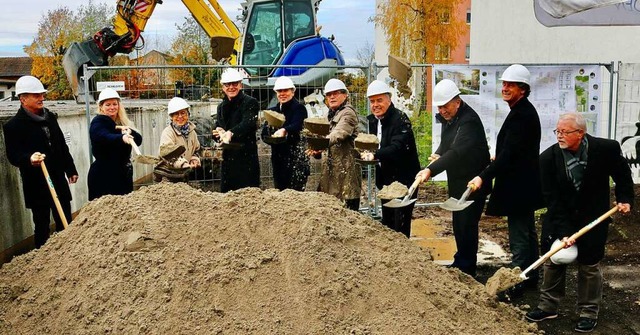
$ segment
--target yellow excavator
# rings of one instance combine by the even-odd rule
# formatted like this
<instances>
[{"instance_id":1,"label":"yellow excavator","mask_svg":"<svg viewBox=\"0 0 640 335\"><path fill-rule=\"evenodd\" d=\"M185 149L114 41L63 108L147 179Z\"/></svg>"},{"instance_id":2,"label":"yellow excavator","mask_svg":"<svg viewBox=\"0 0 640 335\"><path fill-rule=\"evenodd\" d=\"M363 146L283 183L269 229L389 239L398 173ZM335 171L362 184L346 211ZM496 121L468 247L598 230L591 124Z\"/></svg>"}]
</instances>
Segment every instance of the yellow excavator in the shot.
<instances>
[{"instance_id":1,"label":"yellow excavator","mask_svg":"<svg viewBox=\"0 0 640 335\"><path fill-rule=\"evenodd\" d=\"M216 0L182 0L194 18L211 39L212 57L217 60L222 60L231 65L288 65L292 67L263 68L245 67L245 71L249 74L251 80L247 81L247 86L271 87L278 76L288 76L298 85L306 85L316 82L324 82L336 73L330 66L344 65L344 58L332 38L321 37L317 31L316 14L321 0L248 0L242 3L242 13L240 17L242 21L243 33L239 30ZM96 66L108 66L108 58L118 53L127 54L135 50L147 22L152 15L157 5L162 4L162 0L117 0L117 13L112 27L103 28L91 38L82 42L74 42L67 49L63 58L63 66L77 101L82 102L85 97L92 99L91 95L85 94L81 79L83 75L83 65ZM326 65L327 68L309 68L304 65Z\"/></svg>"}]
</instances>

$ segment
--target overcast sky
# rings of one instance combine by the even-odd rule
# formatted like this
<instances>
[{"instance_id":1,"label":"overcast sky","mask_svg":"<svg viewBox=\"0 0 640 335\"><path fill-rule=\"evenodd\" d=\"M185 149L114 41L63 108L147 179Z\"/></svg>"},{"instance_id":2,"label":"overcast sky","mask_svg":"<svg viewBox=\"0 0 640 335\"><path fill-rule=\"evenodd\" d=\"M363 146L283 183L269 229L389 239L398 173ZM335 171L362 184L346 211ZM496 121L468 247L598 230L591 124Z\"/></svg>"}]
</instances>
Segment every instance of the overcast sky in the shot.
<instances>
[{"instance_id":1,"label":"overcast sky","mask_svg":"<svg viewBox=\"0 0 640 335\"><path fill-rule=\"evenodd\" d=\"M374 15L375 0L323 0L318 11L318 24L323 26L321 34L328 37L333 34L336 38L335 42L339 46L348 62L355 62L356 51L367 43L374 44L374 26L368 19ZM0 57L21 56L27 56L22 50L23 46L31 43L37 32L38 23L48 11L64 6L74 11L81 5L89 2L85 0L21 0L16 2L6 2L0 13ZM176 32L175 25L184 22L183 18L191 15L180 0L164 0L162 4L157 6L152 16L147 23L145 31L143 35L148 43L168 43ZM221 5L233 20L240 14L239 10L241 1L219 0ZM116 0L94 0L94 3L107 3L115 5Z\"/></svg>"}]
</instances>

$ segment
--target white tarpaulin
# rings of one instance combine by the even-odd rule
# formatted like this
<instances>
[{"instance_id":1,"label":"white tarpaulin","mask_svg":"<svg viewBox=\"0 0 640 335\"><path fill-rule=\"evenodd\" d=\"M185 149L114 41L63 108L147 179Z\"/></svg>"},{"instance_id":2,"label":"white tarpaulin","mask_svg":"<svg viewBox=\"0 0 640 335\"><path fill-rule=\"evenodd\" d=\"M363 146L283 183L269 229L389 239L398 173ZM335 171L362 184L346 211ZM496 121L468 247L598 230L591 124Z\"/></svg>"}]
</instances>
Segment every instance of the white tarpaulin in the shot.
<instances>
[{"instance_id":1,"label":"white tarpaulin","mask_svg":"<svg viewBox=\"0 0 640 335\"><path fill-rule=\"evenodd\" d=\"M556 26L596 26L627 25L640 25L640 0L534 0L534 9L537 20L544 25L549 27Z\"/></svg>"}]
</instances>

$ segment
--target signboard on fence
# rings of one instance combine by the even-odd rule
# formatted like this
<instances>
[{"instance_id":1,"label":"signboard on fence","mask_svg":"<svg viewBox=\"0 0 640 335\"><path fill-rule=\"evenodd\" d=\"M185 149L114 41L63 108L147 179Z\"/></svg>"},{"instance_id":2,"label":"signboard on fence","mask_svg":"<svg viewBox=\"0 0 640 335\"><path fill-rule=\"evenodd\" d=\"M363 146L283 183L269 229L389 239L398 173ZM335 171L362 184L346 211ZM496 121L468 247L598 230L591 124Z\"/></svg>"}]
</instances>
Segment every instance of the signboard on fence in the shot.
<instances>
[{"instance_id":1,"label":"signboard on fence","mask_svg":"<svg viewBox=\"0 0 640 335\"><path fill-rule=\"evenodd\" d=\"M124 91L125 89L125 85L124 81L100 81L96 83L96 87L97 91L101 91L105 89L106 88L111 88L117 91Z\"/></svg>"},{"instance_id":2,"label":"signboard on fence","mask_svg":"<svg viewBox=\"0 0 640 335\"><path fill-rule=\"evenodd\" d=\"M531 74L531 94L528 98L537 109L540 119L542 130L540 149L544 150L557 141L553 132L560 114L573 111L584 113L589 133L597 135L599 115L602 110L602 96L601 73L599 65L561 65L557 66L527 66ZM508 104L502 100L501 91L502 83L499 79L502 73L508 66L483 65L434 65L433 85L443 79L449 79L455 82L462 92L461 98L477 112L482 120L492 156L495 155L495 145L498 132L510 110ZM434 105L433 112L432 144L434 153L440 142L441 124L436 122L435 115L438 111Z\"/></svg>"}]
</instances>

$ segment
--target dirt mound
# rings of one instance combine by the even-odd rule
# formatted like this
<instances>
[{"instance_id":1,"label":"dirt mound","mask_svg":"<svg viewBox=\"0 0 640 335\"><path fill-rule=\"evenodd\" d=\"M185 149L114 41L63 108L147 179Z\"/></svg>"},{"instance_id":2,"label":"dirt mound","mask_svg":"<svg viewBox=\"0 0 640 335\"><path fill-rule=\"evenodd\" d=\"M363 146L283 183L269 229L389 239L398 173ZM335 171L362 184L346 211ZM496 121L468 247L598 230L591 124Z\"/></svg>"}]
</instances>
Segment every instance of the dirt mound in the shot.
<instances>
[{"instance_id":1,"label":"dirt mound","mask_svg":"<svg viewBox=\"0 0 640 335\"><path fill-rule=\"evenodd\" d=\"M157 184L124 196L106 196L88 204L67 230L52 237L44 247L15 259L0 270L0 334L383 334L524 334L537 331L535 326L522 321L522 313L508 305L496 302L484 292L484 287L467 276L434 264L427 253L408 240L367 217L345 209L331 196L322 193L247 189L226 194L201 192L183 184Z\"/></svg>"}]
</instances>

